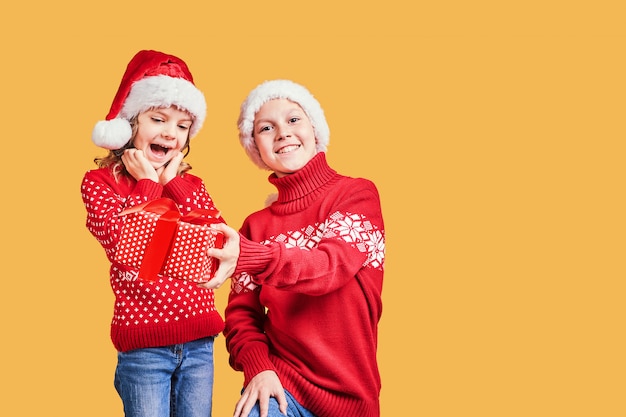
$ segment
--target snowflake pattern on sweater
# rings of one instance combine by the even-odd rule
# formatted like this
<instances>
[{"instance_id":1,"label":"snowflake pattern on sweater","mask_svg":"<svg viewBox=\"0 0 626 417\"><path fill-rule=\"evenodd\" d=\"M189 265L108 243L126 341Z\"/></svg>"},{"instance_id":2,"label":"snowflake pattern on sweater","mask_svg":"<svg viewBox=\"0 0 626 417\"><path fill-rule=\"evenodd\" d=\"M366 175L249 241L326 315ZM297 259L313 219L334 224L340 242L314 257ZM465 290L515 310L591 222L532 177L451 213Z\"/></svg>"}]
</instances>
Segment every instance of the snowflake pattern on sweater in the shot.
<instances>
[{"instance_id":1,"label":"snowflake pattern on sweater","mask_svg":"<svg viewBox=\"0 0 626 417\"><path fill-rule=\"evenodd\" d=\"M358 214L335 212L323 223L304 227L300 230L274 236L260 243L266 245L275 242L284 243L287 248L299 247L304 250L309 250L317 247L323 238L339 239L350 244L361 252L369 254L363 266L379 269L383 269L385 252L384 232L379 230L368 221L365 216ZM244 272L233 278L231 282L231 289L236 293L254 291L257 287L250 275Z\"/></svg>"}]
</instances>

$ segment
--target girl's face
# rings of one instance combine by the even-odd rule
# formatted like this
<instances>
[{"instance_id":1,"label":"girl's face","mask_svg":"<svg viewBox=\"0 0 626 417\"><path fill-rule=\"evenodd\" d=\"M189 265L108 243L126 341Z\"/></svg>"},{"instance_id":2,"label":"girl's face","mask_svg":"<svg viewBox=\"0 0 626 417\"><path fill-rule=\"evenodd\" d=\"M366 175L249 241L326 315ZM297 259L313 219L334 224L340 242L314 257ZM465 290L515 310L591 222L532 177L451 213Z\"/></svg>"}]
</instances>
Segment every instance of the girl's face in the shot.
<instances>
[{"instance_id":1,"label":"girl's face","mask_svg":"<svg viewBox=\"0 0 626 417\"><path fill-rule=\"evenodd\" d=\"M294 173L306 165L317 153L315 136L312 124L306 114L298 104L286 99L274 99L265 103L255 115L253 134L263 162L280 177Z\"/></svg>"},{"instance_id":2,"label":"girl's face","mask_svg":"<svg viewBox=\"0 0 626 417\"><path fill-rule=\"evenodd\" d=\"M175 154L175 151L180 151L185 147L193 120L190 114L175 107L161 108L149 110L139 114L137 118L137 132L133 142L135 148L143 151L144 155L155 169L160 168L169 162Z\"/></svg>"}]
</instances>

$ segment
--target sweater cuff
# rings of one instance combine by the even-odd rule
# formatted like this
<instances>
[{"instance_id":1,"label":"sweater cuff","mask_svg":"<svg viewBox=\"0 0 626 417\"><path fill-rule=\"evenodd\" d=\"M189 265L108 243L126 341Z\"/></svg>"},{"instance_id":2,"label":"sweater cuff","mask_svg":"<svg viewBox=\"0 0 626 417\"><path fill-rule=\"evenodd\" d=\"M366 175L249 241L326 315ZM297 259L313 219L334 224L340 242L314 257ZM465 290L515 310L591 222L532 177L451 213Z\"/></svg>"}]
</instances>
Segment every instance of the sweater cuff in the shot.
<instances>
[{"instance_id":1,"label":"sweater cuff","mask_svg":"<svg viewBox=\"0 0 626 417\"><path fill-rule=\"evenodd\" d=\"M133 190L133 194L139 195L143 197L146 197L146 201L154 200L161 197L163 192L163 186L158 183L148 179L140 179L136 184Z\"/></svg>"},{"instance_id":2,"label":"sweater cuff","mask_svg":"<svg viewBox=\"0 0 626 417\"><path fill-rule=\"evenodd\" d=\"M251 379L262 371L271 370L276 372L276 368L269 358L267 346L262 344L255 344L248 348L245 352L242 352L242 356L240 362L243 368L244 378L244 386L247 386Z\"/></svg>"},{"instance_id":3,"label":"sweater cuff","mask_svg":"<svg viewBox=\"0 0 626 417\"><path fill-rule=\"evenodd\" d=\"M272 254L274 250L272 246L268 246L249 240L240 234L240 253L234 274L238 274L244 272L253 276L258 275L265 271L273 258Z\"/></svg>"}]
</instances>

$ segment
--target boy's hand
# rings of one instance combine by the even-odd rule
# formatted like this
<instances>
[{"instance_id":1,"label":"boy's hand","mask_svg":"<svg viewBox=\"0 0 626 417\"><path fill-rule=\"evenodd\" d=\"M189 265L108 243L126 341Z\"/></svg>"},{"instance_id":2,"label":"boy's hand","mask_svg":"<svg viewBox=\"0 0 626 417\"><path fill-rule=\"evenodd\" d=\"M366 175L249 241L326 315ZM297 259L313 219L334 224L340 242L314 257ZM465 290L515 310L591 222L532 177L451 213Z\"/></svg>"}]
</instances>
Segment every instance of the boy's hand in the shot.
<instances>
[{"instance_id":1,"label":"boy's hand","mask_svg":"<svg viewBox=\"0 0 626 417\"><path fill-rule=\"evenodd\" d=\"M209 281L204 283L198 284L199 287L209 289L217 289L229 278L233 275L236 267L240 251L240 237L238 231L223 223L219 223L210 226L213 228L224 233L225 237L225 242L222 249L214 248L209 248L207 251L208 256L214 257L220 260L219 265L213 278Z\"/></svg>"},{"instance_id":2,"label":"boy's hand","mask_svg":"<svg viewBox=\"0 0 626 417\"><path fill-rule=\"evenodd\" d=\"M269 370L261 372L252 378L242 394L236 406L234 417L247 417L254 406L258 401L260 410L260 417L267 417L268 415L270 397L274 397L277 401L279 405L279 410L283 415L287 415L287 409L288 405L283 387L277 374L274 371Z\"/></svg>"}]
</instances>

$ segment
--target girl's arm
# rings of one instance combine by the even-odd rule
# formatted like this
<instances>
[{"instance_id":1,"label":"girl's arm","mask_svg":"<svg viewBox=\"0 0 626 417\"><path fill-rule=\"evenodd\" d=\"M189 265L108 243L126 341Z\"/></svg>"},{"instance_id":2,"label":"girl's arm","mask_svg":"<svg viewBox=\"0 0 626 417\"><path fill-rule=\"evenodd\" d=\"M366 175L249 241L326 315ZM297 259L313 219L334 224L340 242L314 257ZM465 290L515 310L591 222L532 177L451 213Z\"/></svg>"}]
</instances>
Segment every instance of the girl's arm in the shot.
<instances>
[{"instance_id":1,"label":"girl's arm","mask_svg":"<svg viewBox=\"0 0 626 417\"><path fill-rule=\"evenodd\" d=\"M177 203L184 215L193 209L213 209L218 210L208 192L202 179L186 172L183 176L177 176L168 182L164 187L163 197L168 197Z\"/></svg>"},{"instance_id":2,"label":"girl's arm","mask_svg":"<svg viewBox=\"0 0 626 417\"><path fill-rule=\"evenodd\" d=\"M119 239L122 221L117 215L124 209L161 197L163 187L151 180L133 181L122 176L117 183L111 173L106 168L87 172L83 179L81 187L81 195L87 212L86 227L104 248L108 258L113 259L115 247Z\"/></svg>"}]
</instances>

